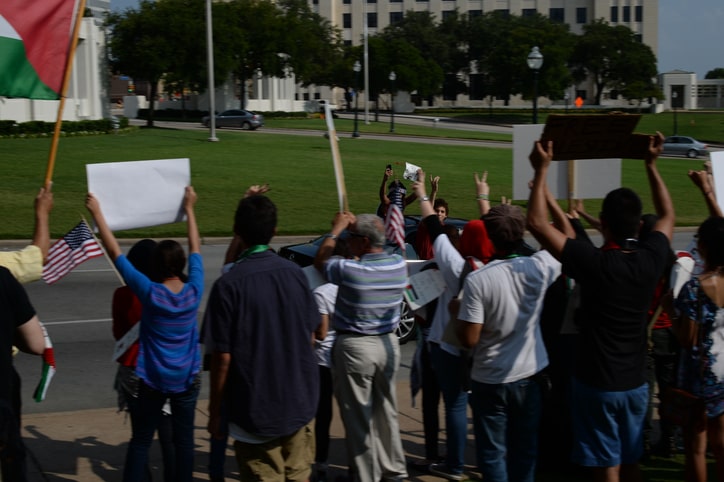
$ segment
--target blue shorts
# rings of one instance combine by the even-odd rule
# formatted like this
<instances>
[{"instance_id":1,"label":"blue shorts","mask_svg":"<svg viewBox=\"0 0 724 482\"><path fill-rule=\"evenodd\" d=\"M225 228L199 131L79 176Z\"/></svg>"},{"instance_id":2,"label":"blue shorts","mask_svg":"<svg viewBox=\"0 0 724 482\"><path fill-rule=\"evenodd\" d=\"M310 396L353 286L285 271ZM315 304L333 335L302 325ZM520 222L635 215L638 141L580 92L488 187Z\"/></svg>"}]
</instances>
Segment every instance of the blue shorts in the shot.
<instances>
[{"instance_id":1,"label":"blue shorts","mask_svg":"<svg viewBox=\"0 0 724 482\"><path fill-rule=\"evenodd\" d=\"M572 461L579 465L593 467L613 467L622 464L636 464L643 454L643 430L648 401L648 387L646 383L637 388L626 391L607 391L594 388L582 383L574 377L571 386L571 412L574 440L572 455Z\"/></svg>"}]
</instances>

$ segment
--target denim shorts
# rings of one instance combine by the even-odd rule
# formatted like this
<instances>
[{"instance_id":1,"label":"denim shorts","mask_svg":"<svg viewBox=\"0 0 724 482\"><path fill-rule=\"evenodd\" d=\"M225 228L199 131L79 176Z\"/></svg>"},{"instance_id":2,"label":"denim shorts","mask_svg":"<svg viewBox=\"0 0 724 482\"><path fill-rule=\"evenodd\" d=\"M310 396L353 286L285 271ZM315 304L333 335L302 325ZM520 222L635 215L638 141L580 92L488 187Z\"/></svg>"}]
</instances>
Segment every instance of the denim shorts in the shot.
<instances>
[{"instance_id":1,"label":"denim shorts","mask_svg":"<svg viewBox=\"0 0 724 482\"><path fill-rule=\"evenodd\" d=\"M639 387L625 391L608 391L594 388L583 383L574 377L571 388L571 413L574 438L572 461L582 466L599 467L611 467L623 464L636 464L643 453L643 430L648 400L648 385L645 383Z\"/></svg>"}]
</instances>

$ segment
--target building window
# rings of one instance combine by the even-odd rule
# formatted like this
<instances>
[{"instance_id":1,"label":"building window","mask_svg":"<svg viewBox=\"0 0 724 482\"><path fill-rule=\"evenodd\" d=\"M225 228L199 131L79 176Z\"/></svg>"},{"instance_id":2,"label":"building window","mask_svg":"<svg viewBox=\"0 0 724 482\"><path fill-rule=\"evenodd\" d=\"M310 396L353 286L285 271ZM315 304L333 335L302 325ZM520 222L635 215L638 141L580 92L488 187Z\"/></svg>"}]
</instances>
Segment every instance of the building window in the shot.
<instances>
[{"instance_id":1,"label":"building window","mask_svg":"<svg viewBox=\"0 0 724 482\"><path fill-rule=\"evenodd\" d=\"M402 3L402 0L390 0L390 3Z\"/></svg>"},{"instance_id":2,"label":"building window","mask_svg":"<svg viewBox=\"0 0 724 482\"><path fill-rule=\"evenodd\" d=\"M630 10L630 6L624 6L623 9L623 22L630 22L631 20Z\"/></svg>"},{"instance_id":3,"label":"building window","mask_svg":"<svg viewBox=\"0 0 724 482\"><path fill-rule=\"evenodd\" d=\"M454 10L448 10L442 12L442 19L443 21L455 15L456 11Z\"/></svg>"},{"instance_id":4,"label":"building window","mask_svg":"<svg viewBox=\"0 0 724 482\"><path fill-rule=\"evenodd\" d=\"M642 22L643 20L643 6L639 5L640 6L635 6L635 21L638 22Z\"/></svg>"},{"instance_id":5,"label":"building window","mask_svg":"<svg viewBox=\"0 0 724 482\"><path fill-rule=\"evenodd\" d=\"M367 0L367 3L377 3L377 1L375 0Z\"/></svg>"},{"instance_id":6,"label":"building window","mask_svg":"<svg viewBox=\"0 0 724 482\"><path fill-rule=\"evenodd\" d=\"M351 0L343 0L343 4L351 4Z\"/></svg>"},{"instance_id":7,"label":"building window","mask_svg":"<svg viewBox=\"0 0 724 482\"><path fill-rule=\"evenodd\" d=\"M531 17L536 15L537 11L536 9L523 9L522 12L522 17Z\"/></svg>"},{"instance_id":8,"label":"building window","mask_svg":"<svg viewBox=\"0 0 724 482\"><path fill-rule=\"evenodd\" d=\"M319 4L319 0L313 0L313 5L317 5Z\"/></svg>"},{"instance_id":9,"label":"building window","mask_svg":"<svg viewBox=\"0 0 724 482\"><path fill-rule=\"evenodd\" d=\"M343 13L343 28L347 29L352 28L352 17L351 13Z\"/></svg>"},{"instance_id":10,"label":"building window","mask_svg":"<svg viewBox=\"0 0 724 482\"><path fill-rule=\"evenodd\" d=\"M401 12L390 12L389 17L389 24L392 25L397 23L403 20L403 13Z\"/></svg>"},{"instance_id":11,"label":"building window","mask_svg":"<svg viewBox=\"0 0 724 482\"><path fill-rule=\"evenodd\" d=\"M427 2L430 0L415 0L418 2Z\"/></svg>"},{"instance_id":12,"label":"building window","mask_svg":"<svg viewBox=\"0 0 724 482\"><path fill-rule=\"evenodd\" d=\"M559 23L565 23L565 9L563 8L550 8L549 11L549 17L552 22Z\"/></svg>"},{"instance_id":13,"label":"building window","mask_svg":"<svg viewBox=\"0 0 724 482\"><path fill-rule=\"evenodd\" d=\"M585 24L587 21L587 8L583 7L578 7L580 8L576 8L576 19L578 24Z\"/></svg>"},{"instance_id":14,"label":"building window","mask_svg":"<svg viewBox=\"0 0 724 482\"><path fill-rule=\"evenodd\" d=\"M610 20L612 23L616 23L620 20L618 20L618 15L619 9L618 11L618 6L611 6L610 11Z\"/></svg>"},{"instance_id":15,"label":"building window","mask_svg":"<svg viewBox=\"0 0 724 482\"><path fill-rule=\"evenodd\" d=\"M368 28L377 28L377 13L373 12L371 13L367 13L367 24Z\"/></svg>"},{"instance_id":16,"label":"building window","mask_svg":"<svg viewBox=\"0 0 724 482\"><path fill-rule=\"evenodd\" d=\"M481 10L469 10L467 13L469 18L473 18L482 17L483 13L483 11Z\"/></svg>"}]
</instances>

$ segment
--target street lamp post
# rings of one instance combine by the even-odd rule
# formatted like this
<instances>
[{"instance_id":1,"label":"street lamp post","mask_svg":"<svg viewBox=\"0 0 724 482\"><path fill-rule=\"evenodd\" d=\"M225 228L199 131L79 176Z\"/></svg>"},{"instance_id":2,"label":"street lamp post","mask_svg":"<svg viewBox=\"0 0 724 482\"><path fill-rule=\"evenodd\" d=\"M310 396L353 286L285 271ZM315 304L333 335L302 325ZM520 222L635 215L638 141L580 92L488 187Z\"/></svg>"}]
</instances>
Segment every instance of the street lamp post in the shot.
<instances>
[{"instance_id":1,"label":"street lamp post","mask_svg":"<svg viewBox=\"0 0 724 482\"><path fill-rule=\"evenodd\" d=\"M673 125L674 135L678 135L678 129L677 108L677 104L678 92L673 90L672 95L672 105L674 116L674 123Z\"/></svg>"},{"instance_id":2,"label":"street lamp post","mask_svg":"<svg viewBox=\"0 0 724 482\"><path fill-rule=\"evenodd\" d=\"M391 106L390 129L390 133L395 133L394 122L394 117L395 113L394 104L394 89L395 87L396 73L392 70L389 75L390 84Z\"/></svg>"},{"instance_id":3,"label":"street lamp post","mask_svg":"<svg viewBox=\"0 0 724 482\"><path fill-rule=\"evenodd\" d=\"M353 66L353 70L355 73L355 106L354 129L351 137L361 137L358 129L358 116L359 108L358 110L359 87L359 73L361 70L361 65L359 61L355 61Z\"/></svg>"},{"instance_id":4,"label":"street lamp post","mask_svg":"<svg viewBox=\"0 0 724 482\"><path fill-rule=\"evenodd\" d=\"M538 47L534 46L528 56L527 61L528 67L533 71L534 75L533 104L533 124L537 124L537 119L538 77L539 71L543 63L543 56L540 52Z\"/></svg>"},{"instance_id":5,"label":"street lamp post","mask_svg":"<svg viewBox=\"0 0 724 482\"><path fill-rule=\"evenodd\" d=\"M569 105L569 99L570 97L568 92L567 91L564 95L565 105L565 112L568 113Z\"/></svg>"}]
</instances>

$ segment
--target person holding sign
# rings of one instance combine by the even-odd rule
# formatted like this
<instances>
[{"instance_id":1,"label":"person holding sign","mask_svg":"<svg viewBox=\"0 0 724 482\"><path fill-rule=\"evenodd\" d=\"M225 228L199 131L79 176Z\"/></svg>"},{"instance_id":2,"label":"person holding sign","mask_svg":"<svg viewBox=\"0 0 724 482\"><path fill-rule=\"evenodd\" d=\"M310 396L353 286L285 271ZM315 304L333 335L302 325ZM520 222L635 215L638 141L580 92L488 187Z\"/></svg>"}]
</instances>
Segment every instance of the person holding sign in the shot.
<instances>
[{"instance_id":1,"label":"person holding sign","mask_svg":"<svg viewBox=\"0 0 724 482\"><path fill-rule=\"evenodd\" d=\"M594 468L594 481L640 480L639 460L643 453L644 421L647 409L648 391L646 368L648 310L658 282L669 258L675 215L671 198L656 166L656 161L662 151L663 135L658 134L649 138L648 148L642 153L658 220L645 240L637 240L641 220L642 204L638 195L627 187L612 190L603 201L600 219L605 244L600 248L567 236L549 225L546 198L547 187L546 178L553 156L553 142L536 142L529 159L535 174L529 201L528 228L545 249L562 262L562 272L576 281L581 290L581 304L576 314L576 320L580 333L576 348L571 406L575 440L572 457L573 463Z\"/></svg>"},{"instance_id":2,"label":"person holding sign","mask_svg":"<svg viewBox=\"0 0 724 482\"><path fill-rule=\"evenodd\" d=\"M194 453L194 419L196 403L201 383L200 375L201 365L197 315L203 292L204 281L199 235L194 210L197 197L192 187L187 186L183 202L183 209L187 217L189 254L188 259L188 277L184 272L187 260L184 250L178 242L171 240L160 241L151 258L151 278L136 269L122 252L113 232L109 228L97 199L91 192L86 195L86 206L93 217L107 252L123 278L142 304L139 338L140 342L136 373L140 380L137 397L129 401L137 416L132 421L132 435L126 458L123 477L124 482L135 482L143 479L148 459L149 448L162 416L162 408L167 398L170 402L176 457L175 477L178 482L191 482L193 475Z\"/></svg>"}]
</instances>

